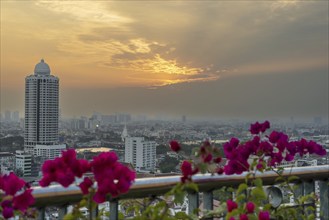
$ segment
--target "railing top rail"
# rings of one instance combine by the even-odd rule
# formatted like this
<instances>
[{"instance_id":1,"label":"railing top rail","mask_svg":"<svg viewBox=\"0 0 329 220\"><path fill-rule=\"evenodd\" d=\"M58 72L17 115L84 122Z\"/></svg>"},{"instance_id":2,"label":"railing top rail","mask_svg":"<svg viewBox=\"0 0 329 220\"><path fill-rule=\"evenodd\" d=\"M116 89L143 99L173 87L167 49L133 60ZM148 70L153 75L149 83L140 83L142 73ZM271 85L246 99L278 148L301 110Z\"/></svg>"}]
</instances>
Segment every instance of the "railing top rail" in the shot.
<instances>
[{"instance_id":1,"label":"railing top rail","mask_svg":"<svg viewBox=\"0 0 329 220\"><path fill-rule=\"evenodd\" d=\"M136 179L128 193L120 196L119 199L139 198L163 194L169 190L180 181L180 176L165 176L163 177L156 177ZM72 203L77 202L81 199L82 195L79 187L72 185L67 188L65 188L59 185L53 185L45 188L37 187L33 187L33 194L36 199L36 205L41 206L45 205L49 206L54 205L66 205ZM240 175L222 175L200 174L193 176L193 181L199 185L200 191L210 191L225 186L235 186L243 182L247 174L246 172ZM329 165L321 165L323 166L303 167L285 168L282 174L283 177L292 176L298 176L302 180L324 180L329 178ZM268 185L275 184L275 180L278 176L278 174L272 171L261 173L256 173L255 176L262 178L264 185Z\"/></svg>"}]
</instances>

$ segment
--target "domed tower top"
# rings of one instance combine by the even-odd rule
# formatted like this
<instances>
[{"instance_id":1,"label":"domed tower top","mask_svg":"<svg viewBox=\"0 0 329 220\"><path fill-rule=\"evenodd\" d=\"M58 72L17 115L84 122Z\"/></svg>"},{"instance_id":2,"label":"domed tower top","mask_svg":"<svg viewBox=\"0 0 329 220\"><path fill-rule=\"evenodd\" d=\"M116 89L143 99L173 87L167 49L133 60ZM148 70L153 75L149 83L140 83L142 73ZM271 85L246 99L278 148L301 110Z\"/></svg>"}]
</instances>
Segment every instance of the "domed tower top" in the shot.
<instances>
[{"instance_id":1,"label":"domed tower top","mask_svg":"<svg viewBox=\"0 0 329 220\"><path fill-rule=\"evenodd\" d=\"M38 75L50 75L50 69L48 64L44 62L44 59L40 59L42 60L37 64L36 65L34 71L35 74Z\"/></svg>"}]
</instances>

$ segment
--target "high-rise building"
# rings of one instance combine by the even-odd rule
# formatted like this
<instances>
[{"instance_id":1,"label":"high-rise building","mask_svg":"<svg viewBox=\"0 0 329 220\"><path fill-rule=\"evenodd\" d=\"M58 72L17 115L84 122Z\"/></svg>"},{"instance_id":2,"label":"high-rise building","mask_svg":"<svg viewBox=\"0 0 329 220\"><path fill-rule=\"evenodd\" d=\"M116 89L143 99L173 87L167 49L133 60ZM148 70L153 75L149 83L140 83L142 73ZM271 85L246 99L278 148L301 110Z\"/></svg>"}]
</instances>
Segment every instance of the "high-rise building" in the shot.
<instances>
[{"instance_id":1,"label":"high-rise building","mask_svg":"<svg viewBox=\"0 0 329 220\"><path fill-rule=\"evenodd\" d=\"M12 121L16 122L20 122L19 113L19 111L14 111L12 114Z\"/></svg>"},{"instance_id":2,"label":"high-rise building","mask_svg":"<svg viewBox=\"0 0 329 220\"><path fill-rule=\"evenodd\" d=\"M145 141L143 137L126 137L125 140L125 162L130 163L132 164L137 171L141 171L145 170L150 171L154 171L155 167L156 151L156 142L152 141Z\"/></svg>"},{"instance_id":3,"label":"high-rise building","mask_svg":"<svg viewBox=\"0 0 329 220\"><path fill-rule=\"evenodd\" d=\"M5 120L6 122L10 122L11 120L11 111L5 111Z\"/></svg>"},{"instance_id":4,"label":"high-rise building","mask_svg":"<svg viewBox=\"0 0 329 220\"><path fill-rule=\"evenodd\" d=\"M36 154L35 147L40 145L58 147L58 135L59 101L59 81L58 77L51 75L49 66L42 60L35 67L34 74L27 76L25 82L25 126L24 147L25 151L31 154Z\"/></svg>"}]
</instances>

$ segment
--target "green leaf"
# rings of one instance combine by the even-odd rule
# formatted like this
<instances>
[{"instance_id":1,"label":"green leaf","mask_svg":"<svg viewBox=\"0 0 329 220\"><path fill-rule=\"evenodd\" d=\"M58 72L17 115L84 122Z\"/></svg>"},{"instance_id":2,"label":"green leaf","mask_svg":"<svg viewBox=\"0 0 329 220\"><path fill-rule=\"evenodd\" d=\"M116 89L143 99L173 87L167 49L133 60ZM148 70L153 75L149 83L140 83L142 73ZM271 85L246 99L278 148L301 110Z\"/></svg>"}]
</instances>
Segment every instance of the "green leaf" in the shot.
<instances>
[{"instance_id":1,"label":"green leaf","mask_svg":"<svg viewBox=\"0 0 329 220\"><path fill-rule=\"evenodd\" d=\"M175 218L180 219L188 219L188 215L184 212L178 212L175 214Z\"/></svg>"},{"instance_id":2,"label":"green leaf","mask_svg":"<svg viewBox=\"0 0 329 220\"><path fill-rule=\"evenodd\" d=\"M253 181L255 186L258 187L262 187L263 185L262 184L262 180L259 178L257 178Z\"/></svg>"},{"instance_id":3,"label":"green leaf","mask_svg":"<svg viewBox=\"0 0 329 220\"><path fill-rule=\"evenodd\" d=\"M63 219L64 220L74 220L75 218L75 216L71 213L67 214L66 214Z\"/></svg>"},{"instance_id":4,"label":"green leaf","mask_svg":"<svg viewBox=\"0 0 329 220\"><path fill-rule=\"evenodd\" d=\"M289 176L288 179L288 183L301 179L297 176Z\"/></svg>"},{"instance_id":5,"label":"green leaf","mask_svg":"<svg viewBox=\"0 0 329 220\"><path fill-rule=\"evenodd\" d=\"M255 197L260 200L265 199L266 199L266 195L263 189L261 188L256 187L256 188L253 189L251 193L251 195Z\"/></svg>"},{"instance_id":6,"label":"green leaf","mask_svg":"<svg viewBox=\"0 0 329 220\"><path fill-rule=\"evenodd\" d=\"M188 190L192 190L194 192L198 192L199 191L198 186L196 183L191 182L187 184L186 183L185 188Z\"/></svg>"},{"instance_id":7,"label":"green leaf","mask_svg":"<svg viewBox=\"0 0 329 220\"><path fill-rule=\"evenodd\" d=\"M281 176L280 176L276 178L275 181L276 182L281 182L286 180Z\"/></svg>"},{"instance_id":8,"label":"green leaf","mask_svg":"<svg viewBox=\"0 0 329 220\"><path fill-rule=\"evenodd\" d=\"M241 183L238 188L237 192L238 194L246 190L247 190L248 186L247 184L243 183Z\"/></svg>"}]
</instances>

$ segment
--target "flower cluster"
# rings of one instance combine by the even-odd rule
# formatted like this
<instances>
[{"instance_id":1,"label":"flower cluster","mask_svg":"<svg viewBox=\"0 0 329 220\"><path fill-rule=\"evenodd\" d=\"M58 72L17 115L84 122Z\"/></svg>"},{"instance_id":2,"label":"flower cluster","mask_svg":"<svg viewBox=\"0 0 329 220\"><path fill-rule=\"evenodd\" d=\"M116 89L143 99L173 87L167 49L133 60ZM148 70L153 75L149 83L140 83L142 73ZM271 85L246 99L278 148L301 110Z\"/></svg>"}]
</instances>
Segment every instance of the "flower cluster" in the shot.
<instances>
[{"instance_id":1,"label":"flower cluster","mask_svg":"<svg viewBox=\"0 0 329 220\"><path fill-rule=\"evenodd\" d=\"M48 186L52 182L59 182L62 186L67 187L75 181L75 177L81 178L84 173L90 171L90 165L88 161L81 159L77 159L75 150L71 149L62 152L62 156L54 159L55 160L49 160L45 161L42 167L43 178L39 181L40 186L44 187Z\"/></svg>"},{"instance_id":2,"label":"flower cluster","mask_svg":"<svg viewBox=\"0 0 329 220\"><path fill-rule=\"evenodd\" d=\"M10 218L14 216L14 210L18 210L25 214L27 213L27 210L29 206L33 205L35 201L32 195L32 190L29 185L23 180L17 177L14 173L10 173L9 175L0 175L0 190L4 191L4 196L1 202L1 204L2 214L5 219Z\"/></svg>"},{"instance_id":3,"label":"flower cluster","mask_svg":"<svg viewBox=\"0 0 329 220\"><path fill-rule=\"evenodd\" d=\"M118 156L113 152L104 152L93 158L92 162L82 159L77 159L75 150L72 149L62 152L62 156L53 160L49 160L44 163L42 167L43 177L38 184L43 187L47 186L52 182L59 182L62 186L67 187L73 183L76 177L81 178L87 172L91 172L95 175L90 178L85 176L83 180L79 185L80 188L83 194L88 194L90 190L89 189L94 185L94 181L96 181L98 186L97 190L93 198L95 202L100 203L104 202L108 194L114 197L127 192L135 178L135 173L125 166L118 162Z\"/></svg>"},{"instance_id":4,"label":"flower cluster","mask_svg":"<svg viewBox=\"0 0 329 220\"><path fill-rule=\"evenodd\" d=\"M193 164L188 161L183 161L182 165L181 163L181 167L182 175L181 182L184 183L188 180L191 181L192 176L197 173L200 172L204 173L204 172L208 171L214 173L222 174L223 173L223 169L221 165L220 164L222 161L222 157L220 156L220 152L219 148L216 147L211 145L209 141L204 141L202 145L199 150L195 153L196 160L193 163ZM173 151L178 152L181 148L178 142L176 141L171 141L170 146ZM207 164L212 169L206 170L204 164Z\"/></svg>"},{"instance_id":5,"label":"flower cluster","mask_svg":"<svg viewBox=\"0 0 329 220\"><path fill-rule=\"evenodd\" d=\"M261 139L260 133L264 133L270 126L269 122L265 121L264 123L257 123L250 125L250 133L254 134L253 139L241 144L237 138L233 138L228 142L224 144L224 152L228 161L224 169L225 174L229 175L234 174L240 174L245 171L249 170L250 165L248 161L251 157L258 158L258 165L255 167L259 170L264 169L264 162L267 161L269 167L274 167L282 162L283 160L288 161L292 161L297 153L301 156L308 154L316 154L320 156L326 155L326 150L320 145L313 141L308 141L304 139L297 141L289 141L289 137L285 134L281 132L273 131L267 136Z\"/></svg>"},{"instance_id":6,"label":"flower cluster","mask_svg":"<svg viewBox=\"0 0 329 220\"><path fill-rule=\"evenodd\" d=\"M282 132L272 131L269 135L265 135L266 131L270 128L270 123L266 121L262 123L257 122L251 125L249 130L252 136L250 140L241 143L239 139L233 137L223 145L223 150L226 158L226 162L225 166L221 166L222 159L219 154L219 149L211 145L209 141L205 141L196 153L193 162L183 161L181 166L182 176L181 180L184 184L187 180L192 181L192 176L199 171L203 173L208 172L214 173L212 169L216 167L216 173L220 174L225 173L226 175L241 174L244 172L253 172L256 170L262 172L267 169L273 169L279 164L284 161L292 161L297 154L301 157L308 154L315 154L321 156L326 155L326 150L320 145L313 141L302 139L298 141L290 141L288 136ZM264 193L261 184L248 197L249 201L245 202L228 200L226 204L230 220L238 219L243 220L254 219L258 217L259 220L270 220L270 212L267 210L261 210L255 207L260 205L259 200L264 199ZM172 150L176 152L180 151L180 145L176 140L169 143ZM252 203L254 197L256 203Z\"/></svg>"},{"instance_id":7,"label":"flower cluster","mask_svg":"<svg viewBox=\"0 0 329 220\"><path fill-rule=\"evenodd\" d=\"M239 220L244 220L255 219L256 217L256 215L255 210L256 206L253 202L249 201L242 207L242 210L240 214L239 215ZM231 213L237 209L238 209L238 203L237 203L234 201L229 199L226 203L227 209L228 214L233 214ZM270 213L267 211L260 211L258 214L258 220L270 220ZM228 219L231 220L235 220L237 219L233 216L232 216Z\"/></svg>"},{"instance_id":8,"label":"flower cluster","mask_svg":"<svg viewBox=\"0 0 329 220\"><path fill-rule=\"evenodd\" d=\"M187 161L183 161L183 163L181 165L181 169L182 173L181 182L184 183L188 180L189 181L191 181L192 176L200 171L199 170L198 168L192 168L192 163L191 163Z\"/></svg>"},{"instance_id":9,"label":"flower cluster","mask_svg":"<svg viewBox=\"0 0 329 220\"><path fill-rule=\"evenodd\" d=\"M110 193L114 197L118 196L119 194L126 193L129 189L131 185L135 178L135 172L132 171L127 167L118 162L118 156L113 152L104 152L93 158L93 160L91 163L91 169L94 174L94 177L98 184L98 188L93 198L98 204L106 201L106 195Z\"/></svg>"}]
</instances>

